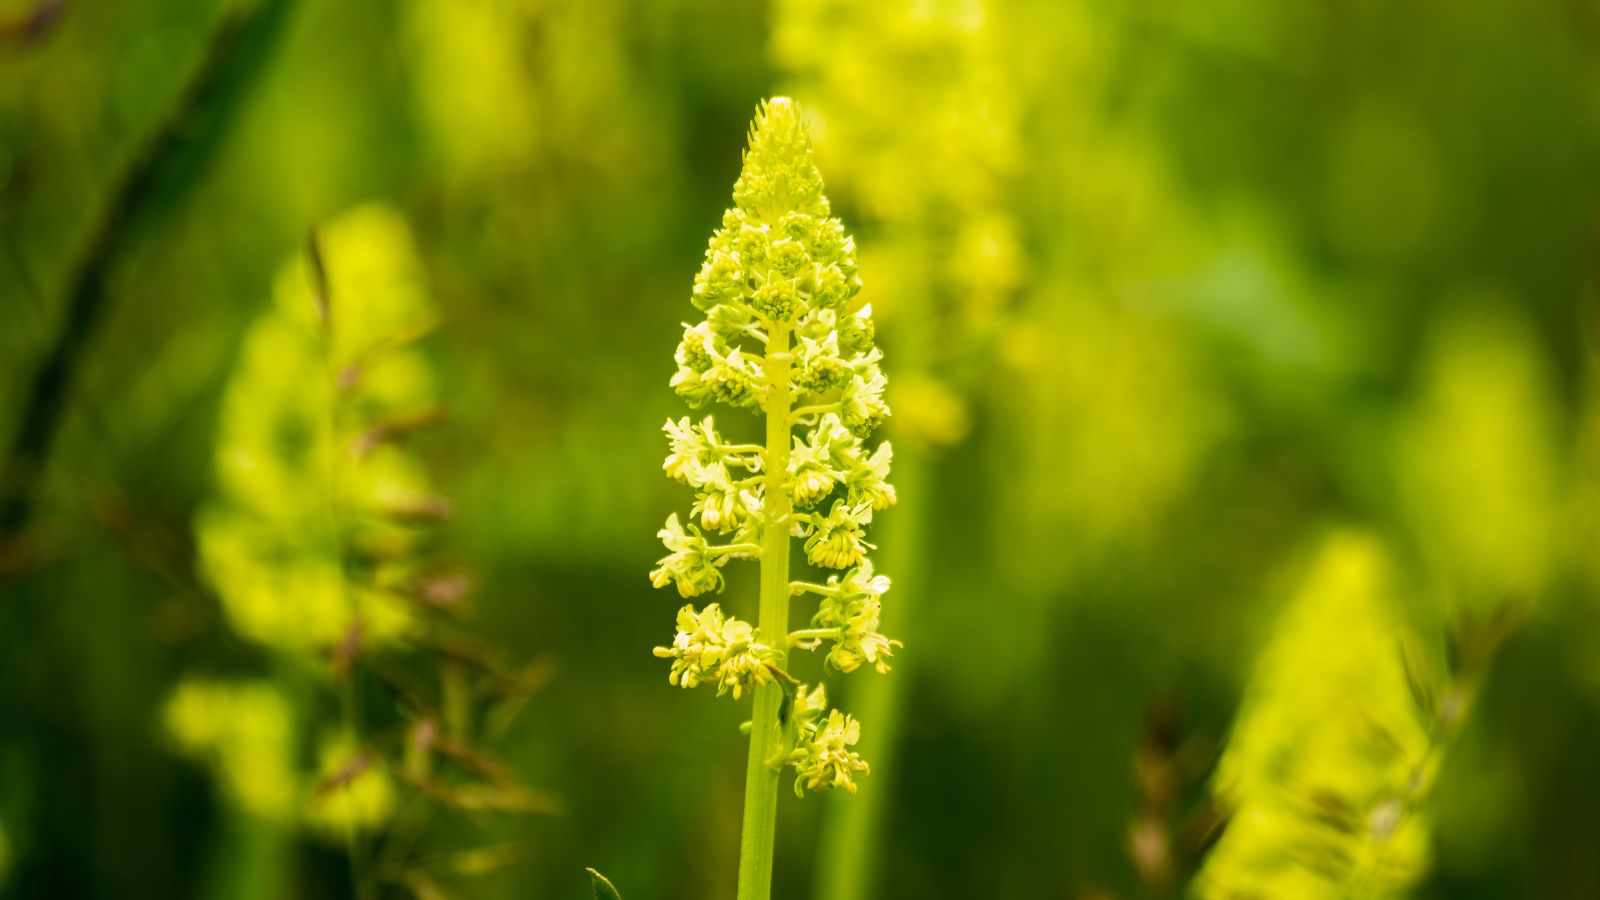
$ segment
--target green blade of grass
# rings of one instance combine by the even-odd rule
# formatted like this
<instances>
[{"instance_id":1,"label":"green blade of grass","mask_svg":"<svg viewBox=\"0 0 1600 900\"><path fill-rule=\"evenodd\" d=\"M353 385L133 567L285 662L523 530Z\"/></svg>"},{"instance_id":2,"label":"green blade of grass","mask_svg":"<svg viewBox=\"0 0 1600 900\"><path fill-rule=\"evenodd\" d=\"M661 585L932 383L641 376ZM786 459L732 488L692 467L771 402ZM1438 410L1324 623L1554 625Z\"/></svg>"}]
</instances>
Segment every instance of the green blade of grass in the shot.
<instances>
[{"instance_id":1,"label":"green blade of grass","mask_svg":"<svg viewBox=\"0 0 1600 900\"><path fill-rule=\"evenodd\" d=\"M591 877L594 900L621 900L620 893L608 879L596 870L592 868L585 869Z\"/></svg>"}]
</instances>

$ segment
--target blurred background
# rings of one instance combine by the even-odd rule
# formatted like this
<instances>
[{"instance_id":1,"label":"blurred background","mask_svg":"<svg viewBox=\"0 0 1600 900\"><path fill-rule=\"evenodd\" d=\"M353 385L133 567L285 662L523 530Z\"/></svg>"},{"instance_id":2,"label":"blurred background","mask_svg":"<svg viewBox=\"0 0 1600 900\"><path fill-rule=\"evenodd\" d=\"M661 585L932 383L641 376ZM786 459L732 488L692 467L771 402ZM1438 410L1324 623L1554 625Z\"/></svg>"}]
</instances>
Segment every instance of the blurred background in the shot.
<instances>
[{"instance_id":1,"label":"blurred background","mask_svg":"<svg viewBox=\"0 0 1600 900\"><path fill-rule=\"evenodd\" d=\"M418 351L444 418L408 448L452 510L435 548L474 584L465 621L529 679L522 713L488 749L535 797L516 812L443 810L415 832L422 876L379 896L586 897L585 865L607 872L629 900L733 896L748 707L671 687L651 647L670 642L678 597L648 585L661 521L692 498L661 472L661 422L688 412L667 386L693 277L737 177L746 126L760 98L786 92L804 106L833 206L856 237L888 373L900 506L880 516L878 568L895 579L882 630L906 643L890 676L858 673L835 687L874 769L858 795L781 800L775 897L1356 896L1593 898L1600 895L1600 534L1600 8L1584 0L1127 1L1123 0L775 0L408 0L404 2L0 1L0 516L0 894L21 897L345 897L354 891L345 846L360 828L385 841L391 782L319 827L297 808L340 757L299 722L335 720L339 629L286 636L273 622L314 622L320 595L227 568L213 545L231 445L256 409L301 409L292 394L294 360L255 337L268 317L313 309L303 253L313 229L336 290L356 257L438 317ZM1402 779L1409 845L1364 889L1224 889L1247 834L1227 823L1262 778L1293 794L1297 740L1363 730L1393 705L1416 721L1426 777ZM1369 850L1389 837L1383 781L1324 746ZM1400 644L1425 646L1438 677L1389 677ZM721 602L753 616L754 573L740 573ZM281 494L323 490L287 468ZM1288 839L1258 827L1255 849ZM367 709L386 715L369 675Z\"/></svg>"}]
</instances>

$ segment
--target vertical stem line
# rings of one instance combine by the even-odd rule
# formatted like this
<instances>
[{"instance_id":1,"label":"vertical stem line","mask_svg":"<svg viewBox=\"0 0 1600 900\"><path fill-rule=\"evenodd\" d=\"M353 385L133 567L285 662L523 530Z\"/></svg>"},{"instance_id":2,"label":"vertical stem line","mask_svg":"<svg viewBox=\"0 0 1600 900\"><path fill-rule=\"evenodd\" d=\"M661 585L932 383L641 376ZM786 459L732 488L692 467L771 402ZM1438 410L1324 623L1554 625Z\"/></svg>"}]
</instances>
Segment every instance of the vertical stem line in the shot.
<instances>
[{"instance_id":1,"label":"vertical stem line","mask_svg":"<svg viewBox=\"0 0 1600 900\"><path fill-rule=\"evenodd\" d=\"M786 325L772 324L763 368L768 389L764 402L766 421L764 522L760 563L759 635L764 642L784 652L788 630L790 533L787 519L792 509L786 481L791 437L790 331ZM779 718L783 694L780 684L768 683L756 687L747 770L737 900L768 900L770 895L776 827L776 811L780 766L775 758L782 750L782 730Z\"/></svg>"}]
</instances>

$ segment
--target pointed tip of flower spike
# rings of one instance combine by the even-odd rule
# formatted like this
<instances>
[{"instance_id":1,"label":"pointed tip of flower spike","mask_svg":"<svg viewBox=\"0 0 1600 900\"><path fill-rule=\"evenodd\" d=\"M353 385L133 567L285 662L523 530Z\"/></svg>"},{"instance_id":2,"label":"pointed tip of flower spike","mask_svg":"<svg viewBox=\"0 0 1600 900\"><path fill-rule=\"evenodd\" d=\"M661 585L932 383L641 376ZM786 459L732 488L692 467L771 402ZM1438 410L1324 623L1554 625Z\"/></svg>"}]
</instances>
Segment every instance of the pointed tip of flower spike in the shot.
<instances>
[{"instance_id":1,"label":"pointed tip of flower spike","mask_svg":"<svg viewBox=\"0 0 1600 900\"><path fill-rule=\"evenodd\" d=\"M803 212L814 215L827 215L821 174L814 162L808 133L797 106L790 98L780 96L767 99L758 108L751 126L743 168L734 189L734 200L741 209L760 214L775 221L790 212Z\"/></svg>"},{"instance_id":2,"label":"pointed tip of flower spike","mask_svg":"<svg viewBox=\"0 0 1600 900\"><path fill-rule=\"evenodd\" d=\"M789 97L780 95L764 99L758 104L756 114L750 127L749 140L752 148L760 141L771 135L781 135L786 139L798 138L802 140L808 139L799 112L798 104Z\"/></svg>"}]
</instances>

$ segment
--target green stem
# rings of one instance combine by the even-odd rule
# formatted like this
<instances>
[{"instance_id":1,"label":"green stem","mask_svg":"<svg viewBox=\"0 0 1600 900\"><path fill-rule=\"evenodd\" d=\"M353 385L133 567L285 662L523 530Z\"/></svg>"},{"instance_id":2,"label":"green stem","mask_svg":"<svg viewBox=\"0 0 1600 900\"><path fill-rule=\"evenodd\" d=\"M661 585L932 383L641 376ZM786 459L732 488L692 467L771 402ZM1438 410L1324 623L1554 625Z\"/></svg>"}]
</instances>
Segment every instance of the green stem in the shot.
<instances>
[{"instance_id":1,"label":"green stem","mask_svg":"<svg viewBox=\"0 0 1600 900\"><path fill-rule=\"evenodd\" d=\"M804 407L793 411L794 418L824 414L830 412L837 412L842 408L838 402L833 403L817 404Z\"/></svg>"},{"instance_id":2,"label":"green stem","mask_svg":"<svg viewBox=\"0 0 1600 900\"><path fill-rule=\"evenodd\" d=\"M764 548L760 545L745 543L706 547L706 554L713 557L734 554L760 553Z\"/></svg>"},{"instance_id":3,"label":"green stem","mask_svg":"<svg viewBox=\"0 0 1600 900\"><path fill-rule=\"evenodd\" d=\"M763 363L768 392L764 407L766 418L764 525L760 561L760 589L758 630L770 646L783 646L788 632L790 538L788 520L792 508L786 482L791 435L791 402L789 328L774 324L769 339L769 351ZM782 736L780 708L785 693L778 683L760 684L755 693L747 772L737 894L738 900L766 900L770 897L776 826L776 815Z\"/></svg>"},{"instance_id":4,"label":"green stem","mask_svg":"<svg viewBox=\"0 0 1600 900\"><path fill-rule=\"evenodd\" d=\"M789 633L789 643L792 647L802 641L825 639L838 639L842 633L840 628L816 628L799 630Z\"/></svg>"}]
</instances>

